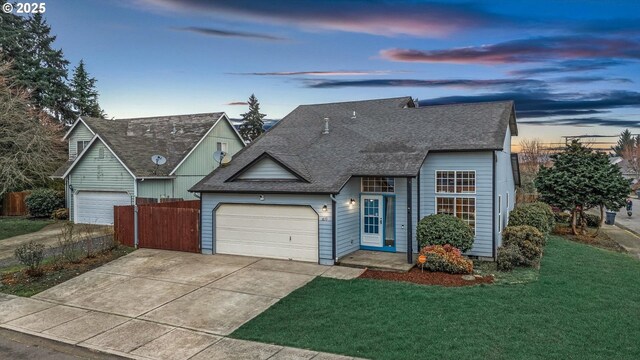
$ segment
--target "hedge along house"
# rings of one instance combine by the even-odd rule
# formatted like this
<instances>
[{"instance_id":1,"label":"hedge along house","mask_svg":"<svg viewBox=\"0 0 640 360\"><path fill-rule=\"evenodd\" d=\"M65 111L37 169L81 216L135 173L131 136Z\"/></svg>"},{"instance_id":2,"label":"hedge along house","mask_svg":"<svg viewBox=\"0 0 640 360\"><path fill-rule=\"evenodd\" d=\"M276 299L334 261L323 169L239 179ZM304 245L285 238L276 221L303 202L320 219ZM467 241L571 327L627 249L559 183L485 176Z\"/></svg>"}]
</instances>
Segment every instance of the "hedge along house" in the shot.
<instances>
[{"instance_id":1,"label":"hedge along house","mask_svg":"<svg viewBox=\"0 0 640 360\"><path fill-rule=\"evenodd\" d=\"M165 198L195 199L195 195L187 190L220 165L212 158L215 151L222 150L233 156L245 146L243 141L224 113L207 113L201 114L110 120L82 117L77 120L63 138L69 142L69 161L52 176L65 180L67 205L70 211L70 219L77 223L113 224L113 205L131 205L136 198L150 198L158 200ZM160 155L166 158L166 164L156 165L152 159L152 155Z\"/></svg>"},{"instance_id":2,"label":"hedge along house","mask_svg":"<svg viewBox=\"0 0 640 360\"><path fill-rule=\"evenodd\" d=\"M511 136L518 134L513 101L417 107L410 97L299 106L270 130L236 155L228 165L218 168L191 189L202 194L201 248L204 253L221 253L298 260L331 264L348 254L361 249L406 253L410 263L417 249L415 227L419 219L429 214L444 213L459 217L471 226L475 233L475 244L468 254L480 257L494 258L509 209L514 208L516 168L512 167Z\"/></svg>"}]
</instances>

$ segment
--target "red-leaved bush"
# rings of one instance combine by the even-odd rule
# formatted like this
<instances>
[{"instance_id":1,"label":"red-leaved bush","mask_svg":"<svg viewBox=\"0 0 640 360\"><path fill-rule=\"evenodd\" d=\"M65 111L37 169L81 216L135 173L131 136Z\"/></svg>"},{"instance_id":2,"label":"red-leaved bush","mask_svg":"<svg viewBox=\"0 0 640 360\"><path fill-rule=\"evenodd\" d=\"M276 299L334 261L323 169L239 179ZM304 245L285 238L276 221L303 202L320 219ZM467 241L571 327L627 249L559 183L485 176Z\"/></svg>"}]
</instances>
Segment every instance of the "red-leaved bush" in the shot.
<instances>
[{"instance_id":1,"label":"red-leaved bush","mask_svg":"<svg viewBox=\"0 0 640 360\"><path fill-rule=\"evenodd\" d=\"M450 245L447 244L443 245L432 245L423 247L418 255L426 257L426 261L422 264L418 263L423 269L436 272L444 272L454 274L470 274L473 270L473 262L470 260L463 257L460 250Z\"/></svg>"}]
</instances>

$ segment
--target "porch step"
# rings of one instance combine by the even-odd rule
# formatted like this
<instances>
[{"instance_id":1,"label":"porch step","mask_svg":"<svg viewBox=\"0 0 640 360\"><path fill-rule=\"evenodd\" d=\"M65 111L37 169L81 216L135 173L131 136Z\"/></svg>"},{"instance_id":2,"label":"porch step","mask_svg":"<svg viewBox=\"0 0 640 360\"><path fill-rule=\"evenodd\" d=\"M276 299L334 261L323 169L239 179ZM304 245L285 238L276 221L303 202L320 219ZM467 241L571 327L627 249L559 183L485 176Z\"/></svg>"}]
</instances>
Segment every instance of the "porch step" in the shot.
<instances>
[{"instance_id":1,"label":"porch step","mask_svg":"<svg viewBox=\"0 0 640 360\"><path fill-rule=\"evenodd\" d=\"M416 265L407 263L407 257L405 253L395 253L374 251L362 250L358 250L339 259L338 265L343 266L359 268L365 268L373 270L389 271L394 272L407 272Z\"/></svg>"}]
</instances>

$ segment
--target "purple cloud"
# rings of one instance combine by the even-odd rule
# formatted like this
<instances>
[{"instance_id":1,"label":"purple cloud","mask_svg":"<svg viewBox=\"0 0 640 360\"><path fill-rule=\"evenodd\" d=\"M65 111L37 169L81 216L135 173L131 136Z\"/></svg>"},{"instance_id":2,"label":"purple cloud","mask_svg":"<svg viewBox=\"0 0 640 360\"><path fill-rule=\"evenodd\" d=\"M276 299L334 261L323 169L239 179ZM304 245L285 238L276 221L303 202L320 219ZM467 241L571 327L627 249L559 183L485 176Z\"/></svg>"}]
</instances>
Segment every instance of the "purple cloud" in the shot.
<instances>
[{"instance_id":1,"label":"purple cloud","mask_svg":"<svg viewBox=\"0 0 640 360\"><path fill-rule=\"evenodd\" d=\"M287 39L270 35L254 33L243 32L233 31L224 30L205 27L197 27L193 27L173 28L173 30L180 31L190 32L202 35L218 37L237 38L260 40L275 41L282 41Z\"/></svg>"},{"instance_id":2,"label":"purple cloud","mask_svg":"<svg viewBox=\"0 0 640 360\"><path fill-rule=\"evenodd\" d=\"M310 88L333 88L356 87L443 87L473 89L485 89L496 88L500 89L529 88L538 88L546 86L543 81L531 79L493 79L485 80L463 79L430 80L408 79L375 79L353 80L315 80L305 79L306 86Z\"/></svg>"},{"instance_id":3,"label":"purple cloud","mask_svg":"<svg viewBox=\"0 0 640 360\"><path fill-rule=\"evenodd\" d=\"M226 103L226 105L231 106L244 106L248 105L248 102L244 101L231 101L233 102Z\"/></svg>"},{"instance_id":4,"label":"purple cloud","mask_svg":"<svg viewBox=\"0 0 640 360\"><path fill-rule=\"evenodd\" d=\"M293 25L303 29L318 30L330 30L388 36L407 35L426 37L441 37L456 31L482 27L497 27L513 24L513 20L484 10L470 3L452 4L426 3L406 0L400 1L332 0L262 1L240 0L139 0L144 4L173 11L187 11L200 14L205 13L220 17L229 17L245 21L249 20L281 25Z\"/></svg>"},{"instance_id":5,"label":"purple cloud","mask_svg":"<svg viewBox=\"0 0 640 360\"><path fill-rule=\"evenodd\" d=\"M585 118L562 118L556 119L534 120L525 120L517 121L521 124L544 126L568 126L587 127L598 126L622 128L640 128L640 120L623 120L614 118L592 117L587 117Z\"/></svg>"},{"instance_id":6,"label":"purple cloud","mask_svg":"<svg viewBox=\"0 0 640 360\"><path fill-rule=\"evenodd\" d=\"M640 59L640 41L628 38L619 38L580 36L559 36L555 37L542 37L509 41L490 45L476 46L439 50L389 49L380 51L380 56L387 60L403 62L481 64L497 64L539 62L561 59L631 59L636 60Z\"/></svg>"},{"instance_id":7,"label":"purple cloud","mask_svg":"<svg viewBox=\"0 0 640 360\"><path fill-rule=\"evenodd\" d=\"M375 75L384 75L392 73L397 73L400 71L380 71L376 70L370 71L348 70L338 70L334 71L293 71L271 72L261 72L239 73L233 73L239 75L271 76L298 76L302 75L311 76L352 76Z\"/></svg>"}]
</instances>

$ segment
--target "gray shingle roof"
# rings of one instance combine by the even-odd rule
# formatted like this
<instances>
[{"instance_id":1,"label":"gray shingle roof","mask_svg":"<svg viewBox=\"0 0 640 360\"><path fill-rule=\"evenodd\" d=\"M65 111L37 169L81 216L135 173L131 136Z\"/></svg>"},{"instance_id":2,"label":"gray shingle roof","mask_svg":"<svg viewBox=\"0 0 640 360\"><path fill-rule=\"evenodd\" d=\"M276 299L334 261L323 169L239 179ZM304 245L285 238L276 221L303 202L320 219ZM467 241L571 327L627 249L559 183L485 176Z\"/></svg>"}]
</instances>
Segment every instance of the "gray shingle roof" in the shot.
<instances>
[{"instance_id":1,"label":"gray shingle roof","mask_svg":"<svg viewBox=\"0 0 640 360\"><path fill-rule=\"evenodd\" d=\"M410 97L398 98L299 106L269 131L233 157L229 165L217 169L192 188L196 192L282 192L337 193L350 177L356 175L387 176L416 176L429 151L493 150L502 148L507 126L511 126L512 134L517 134L512 101L483 103L430 106L415 108ZM228 180L265 152L305 177L308 181L256 181ZM326 117L329 117L330 134L322 134Z\"/></svg>"},{"instance_id":2,"label":"gray shingle roof","mask_svg":"<svg viewBox=\"0 0 640 360\"><path fill-rule=\"evenodd\" d=\"M110 120L82 117L82 119L96 134L100 136L129 169L138 177L151 176L167 176L182 160L224 113L213 113L137 118ZM158 154L166 157L167 161L165 165L160 166L156 172L156 166L151 160L152 155Z\"/></svg>"}]
</instances>

